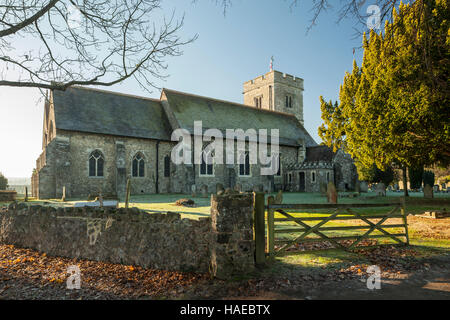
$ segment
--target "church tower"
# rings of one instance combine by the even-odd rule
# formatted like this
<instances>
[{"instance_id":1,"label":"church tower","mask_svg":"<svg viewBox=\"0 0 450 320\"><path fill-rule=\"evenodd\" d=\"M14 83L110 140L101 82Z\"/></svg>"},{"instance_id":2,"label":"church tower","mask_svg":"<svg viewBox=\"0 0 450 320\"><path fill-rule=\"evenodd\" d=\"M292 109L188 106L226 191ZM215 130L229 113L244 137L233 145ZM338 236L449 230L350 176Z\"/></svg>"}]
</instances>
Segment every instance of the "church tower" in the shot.
<instances>
[{"instance_id":1,"label":"church tower","mask_svg":"<svg viewBox=\"0 0 450 320\"><path fill-rule=\"evenodd\" d=\"M300 78L273 70L252 80L245 82L243 88L244 100L244 104L258 108L294 114L301 124L304 125L303 110L303 94L304 88L303 86L304 80Z\"/></svg>"}]
</instances>

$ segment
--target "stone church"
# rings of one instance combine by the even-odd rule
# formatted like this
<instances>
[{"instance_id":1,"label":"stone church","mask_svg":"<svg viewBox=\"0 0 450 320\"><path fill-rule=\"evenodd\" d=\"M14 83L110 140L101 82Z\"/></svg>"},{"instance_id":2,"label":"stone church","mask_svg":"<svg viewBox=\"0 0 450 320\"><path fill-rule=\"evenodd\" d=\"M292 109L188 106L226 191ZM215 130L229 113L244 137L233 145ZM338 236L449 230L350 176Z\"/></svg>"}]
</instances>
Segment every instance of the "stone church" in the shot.
<instances>
[{"instance_id":1,"label":"stone church","mask_svg":"<svg viewBox=\"0 0 450 320\"><path fill-rule=\"evenodd\" d=\"M244 104L240 104L166 89L162 90L160 99L153 99L83 87L72 87L64 91L51 91L45 104L42 142L43 152L37 160L32 179L32 196L43 199L60 198L65 187L66 197L84 197L101 192L105 195L123 197L128 179L130 179L131 194L177 193L191 193L192 189L216 192L217 184L246 191L257 190L272 191L280 190L312 192L319 192L328 181L334 181L339 190L352 190L357 182L356 169L351 158L342 152L333 153L330 148L317 144L304 128L303 105L304 80L278 71L271 71L266 74L243 84ZM228 129L279 129L280 168L276 174L271 176L260 175L261 164L248 164L248 156L242 164L185 164L175 165L171 160L171 152L178 142L170 140L174 129L186 129L193 135L194 121L202 121L203 130L216 128L224 132Z\"/></svg>"}]
</instances>

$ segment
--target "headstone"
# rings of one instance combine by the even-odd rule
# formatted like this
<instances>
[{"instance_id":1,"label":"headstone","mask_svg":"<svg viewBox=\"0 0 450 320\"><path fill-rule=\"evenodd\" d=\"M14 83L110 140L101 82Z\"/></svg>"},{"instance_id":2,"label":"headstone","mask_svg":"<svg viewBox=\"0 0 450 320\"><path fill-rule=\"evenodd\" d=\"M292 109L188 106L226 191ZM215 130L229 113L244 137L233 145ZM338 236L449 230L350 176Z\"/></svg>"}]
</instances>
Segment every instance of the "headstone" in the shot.
<instances>
[{"instance_id":1,"label":"headstone","mask_svg":"<svg viewBox=\"0 0 450 320\"><path fill-rule=\"evenodd\" d=\"M235 185L234 190L238 192L241 192L242 190L242 185L238 183L238 184Z\"/></svg>"},{"instance_id":2,"label":"headstone","mask_svg":"<svg viewBox=\"0 0 450 320\"><path fill-rule=\"evenodd\" d=\"M207 198L208 196L208 187L206 185L202 185L201 190L202 196L203 198Z\"/></svg>"},{"instance_id":3,"label":"headstone","mask_svg":"<svg viewBox=\"0 0 450 320\"><path fill-rule=\"evenodd\" d=\"M386 187L384 183L381 182L377 184L375 191L377 196L386 196Z\"/></svg>"},{"instance_id":4,"label":"headstone","mask_svg":"<svg viewBox=\"0 0 450 320\"><path fill-rule=\"evenodd\" d=\"M355 192L359 194L360 192L360 182L358 181L356 181L355 186Z\"/></svg>"},{"instance_id":5,"label":"headstone","mask_svg":"<svg viewBox=\"0 0 450 320\"><path fill-rule=\"evenodd\" d=\"M74 205L74 207L111 207L118 208L119 206L119 201L115 200L106 200L108 201L103 201L103 203L101 205L99 201L81 202L76 202Z\"/></svg>"},{"instance_id":6,"label":"headstone","mask_svg":"<svg viewBox=\"0 0 450 320\"><path fill-rule=\"evenodd\" d=\"M196 197L196 185L195 184L191 186L191 193L192 197Z\"/></svg>"},{"instance_id":7,"label":"headstone","mask_svg":"<svg viewBox=\"0 0 450 320\"><path fill-rule=\"evenodd\" d=\"M103 207L103 203L104 203L102 192L99 192L99 195L98 200L100 204L100 207ZM64 188L64 193L65 193L65 189ZM65 198L65 194L64 195Z\"/></svg>"},{"instance_id":8,"label":"headstone","mask_svg":"<svg viewBox=\"0 0 450 320\"><path fill-rule=\"evenodd\" d=\"M424 198L433 198L434 194L433 196L433 189L430 185L426 184L423 190L424 196Z\"/></svg>"},{"instance_id":9,"label":"headstone","mask_svg":"<svg viewBox=\"0 0 450 320\"><path fill-rule=\"evenodd\" d=\"M369 192L368 191L368 185L367 181L361 181L359 184L359 186L360 192L365 193Z\"/></svg>"},{"instance_id":10,"label":"headstone","mask_svg":"<svg viewBox=\"0 0 450 320\"><path fill-rule=\"evenodd\" d=\"M338 193L337 192L336 188L333 182L330 181L327 186L327 199L328 203L337 204Z\"/></svg>"},{"instance_id":11,"label":"headstone","mask_svg":"<svg viewBox=\"0 0 450 320\"><path fill-rule=\"evenodd\" d=\"M217 183L216 186L216 194L220 194L218 193L222 194L225 190L223 184L219 183Z\"/></svg>"},{"instance_id":12,"label":"headstone","mask_svg":"<svg viewBox=\"0 0 450 320\"><path fill-rule=\"evenodd\" d=\"M321 183L320 186L320 192L322 195L326 195L327 191L327 184L325 183Z\"/></svg>"},{"instance_id":13,"label":"headstone","mask_svg":"<svg viewBox=\"0 0 450 320\"><path fill-rule=\"evenodd\" d=\"M276 204L282 204L283 198L283 194L282 190L280 190L275 197L274 202Z\"/></svg>"}]
</instances>

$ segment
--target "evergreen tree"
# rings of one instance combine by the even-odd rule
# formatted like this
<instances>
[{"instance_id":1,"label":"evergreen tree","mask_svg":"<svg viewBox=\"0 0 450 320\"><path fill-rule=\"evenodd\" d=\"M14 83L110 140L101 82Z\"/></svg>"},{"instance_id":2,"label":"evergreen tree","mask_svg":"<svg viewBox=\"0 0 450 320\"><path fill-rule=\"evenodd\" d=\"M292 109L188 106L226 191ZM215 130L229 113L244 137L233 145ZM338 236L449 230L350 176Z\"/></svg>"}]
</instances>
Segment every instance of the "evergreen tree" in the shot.
<instances>
[{"instance_id":1,"label":"evergreen tree","mask_svg":"<svg viewBox=\"0 0 450 320\"><path fill-rule=\"evenodd\" d=\"M424 170L423 166L417 166L409 168L408 173L409 173L410 187L412 189L419 189L422 185Z\"/></svg>"},{"instance_id":2,"label":"evergreen tree","mask_svg":"<svg viewBox=\"0 0 450 320\"><path fill-rule=\"evenodd\" d=\"M377 33L372 30L368 38L364 34L363 41L364 54L361 68L354 61L352 72L345 75L339 94L339 102L327 102L320 96L323 123L319 129L319 134L328 146L333 146L334 150L342 148L355 158L359 174L375 165L382 170L393 165L400 168L429 165L437 163L447 166L450 162L450 118L448 108L450 104L449 83L450 48L450 10L448 1L436 0L417 0L410 4L400 4L398 11L394 10L392 23L386 22L383 32Z\"/></svg>"}]
</instances>

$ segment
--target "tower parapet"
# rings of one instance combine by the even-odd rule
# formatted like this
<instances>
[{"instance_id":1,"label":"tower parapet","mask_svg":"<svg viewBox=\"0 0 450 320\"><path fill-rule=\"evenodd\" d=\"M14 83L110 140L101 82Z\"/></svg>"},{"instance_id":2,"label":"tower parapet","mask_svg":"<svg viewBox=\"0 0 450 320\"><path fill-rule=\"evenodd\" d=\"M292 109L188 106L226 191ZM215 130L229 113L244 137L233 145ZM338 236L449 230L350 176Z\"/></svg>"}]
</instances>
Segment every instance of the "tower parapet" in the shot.
<instances>
[{"instance_id":1,"label":"tower parapet","mask_svg":"<svg viewBox=\"0 0 450 320\"><path fill-rule=\"evenodd\" d=\"M244 104L258 108L294 114L301 123L304 124L303 115L303 102L304 80L301 78L277 71L274 70L267 73L252 80L245 82L243 86Z\"/></svg>"}]
</instances>

